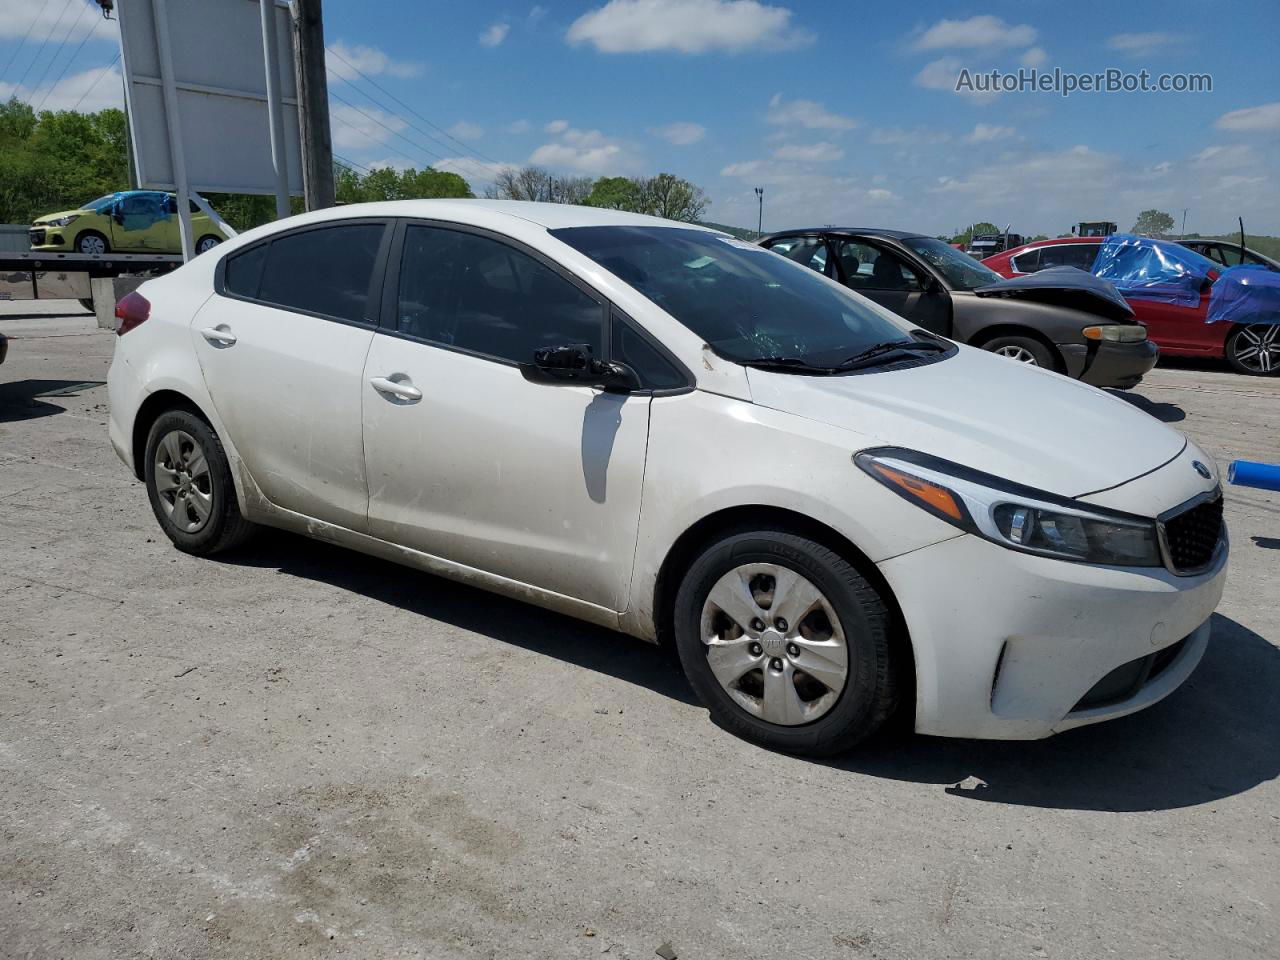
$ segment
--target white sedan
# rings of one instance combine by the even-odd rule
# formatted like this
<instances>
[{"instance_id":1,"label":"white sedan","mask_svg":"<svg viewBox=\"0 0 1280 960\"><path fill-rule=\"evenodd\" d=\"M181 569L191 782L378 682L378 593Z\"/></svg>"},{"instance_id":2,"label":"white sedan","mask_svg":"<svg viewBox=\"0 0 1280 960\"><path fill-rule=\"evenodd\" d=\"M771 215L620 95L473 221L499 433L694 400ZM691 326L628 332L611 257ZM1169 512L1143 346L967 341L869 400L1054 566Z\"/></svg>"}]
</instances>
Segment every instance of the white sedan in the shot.
<instances>
[{"instance_id":1,"label":"white sedan","mask_svg":"<svg viewBox=\"0 0 1280 960\"><path fill-rule=\"evenodd\" d=\"M1033 738L1143 709L1177 688L1201 660L1226 577L1227 541L1214 462L1182 435L1105 392L931 335L801 265L713 230L606 210L515 202L440 200L350 206L298 216L243 234L123 299L110 378L110 440L146 488L159 525L179 549L203 556L241 544L256 524L285 528L555 609L650 641L675 643L688 678L718 724L775 749L824 755L848 749L909 703L917 732L958 737Z\"/></svg>"}]
</instances>

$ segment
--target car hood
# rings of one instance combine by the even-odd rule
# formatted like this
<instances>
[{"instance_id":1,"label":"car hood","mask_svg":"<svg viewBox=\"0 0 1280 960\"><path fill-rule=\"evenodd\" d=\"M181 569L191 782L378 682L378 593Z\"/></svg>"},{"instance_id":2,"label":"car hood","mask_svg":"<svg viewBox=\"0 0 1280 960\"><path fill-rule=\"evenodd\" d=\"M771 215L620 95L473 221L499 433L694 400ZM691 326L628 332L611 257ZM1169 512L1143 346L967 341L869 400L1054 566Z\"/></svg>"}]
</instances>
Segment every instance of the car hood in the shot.
<instances>
[{"instance_id":1,"label":"car hood","mask_svg":"<svg viewBox=\"0 0 1280 960\"><path fill-rule=\"evenodd\" d=\"M33 221L33 225L38 225L47 224L51 221L70 216L82 216L91 212L84 209L76 209L42 215Z\"/></svg>"},{"instance_id":2,"label":"car hood","mask_svg":"<svg viewBox=\"0 0 1280 960\"><path fill-rule=\"evenodd\" d=\"M1111 282L1074 267L1061 266L990 284L973 290L977 296L1032 300L1049 304L1074 308L1116 322L1131 322L1135 312Z\"/></svg>"},{"instance_id":3,"label":"car hood","mask_svg":"<svg viewBox=\"0 0 1280 960\"><path fill-rule=\"evenodd\" d=\"M888 445L906 447L1063 496L1077 497L1123 483L1174 459L1186 444L1184 436L1116 396L1048 371L1018 363L975 348L961 346L955 357L905 370L829 376L811 376L747 369L753 403L849 430L867 439L860 446Z\"/></svg>"}]
</instances>

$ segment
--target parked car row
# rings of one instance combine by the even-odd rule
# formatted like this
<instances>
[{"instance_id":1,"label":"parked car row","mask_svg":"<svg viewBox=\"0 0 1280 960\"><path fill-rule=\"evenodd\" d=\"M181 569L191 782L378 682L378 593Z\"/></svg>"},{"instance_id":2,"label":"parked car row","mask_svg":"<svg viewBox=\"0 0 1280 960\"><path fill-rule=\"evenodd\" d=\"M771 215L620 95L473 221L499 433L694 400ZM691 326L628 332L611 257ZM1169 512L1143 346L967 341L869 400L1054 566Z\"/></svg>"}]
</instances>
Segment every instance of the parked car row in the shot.
<instances>
[{"instance_id":1,"label":"parked car row","mask_svg":"<svg viewBox=\"0 0 1280 960\"><path fill-rule=\"evenodd\" d=\"M1139 368L1155 355L1146 339L1128 338L1130 308L1094 278L1003 280L942 242L891 231L799 231L767 238L770 251L710 229L614 211L551 204L442 200L371 204L312 212L240 236L124 298L109 379L111 444L145 487L158 524L178 549L204 556L246 543L256 524L281 527L535 603L649 640L673 643L694 691L724 728L778 750L819 755L847 751L904 707L915 730L944 736L1029 739L1131 713L1165 698L1191 674L1205 652L1228 561L1221 492L1212 459L1184 436L1120 399L1037 367L1062 364L1086 379L1130 357ZM1043 351L1044 364L1016 364L951 338Z\"/></svg>"}]
</instances>

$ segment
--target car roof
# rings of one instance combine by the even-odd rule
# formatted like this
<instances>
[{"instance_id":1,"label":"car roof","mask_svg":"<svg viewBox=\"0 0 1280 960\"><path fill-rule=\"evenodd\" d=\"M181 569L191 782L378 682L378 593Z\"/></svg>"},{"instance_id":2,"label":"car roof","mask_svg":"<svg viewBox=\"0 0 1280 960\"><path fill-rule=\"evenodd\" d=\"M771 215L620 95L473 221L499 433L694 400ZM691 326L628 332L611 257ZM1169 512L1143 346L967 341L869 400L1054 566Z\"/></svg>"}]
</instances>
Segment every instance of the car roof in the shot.
<instances>
[{"instance_id":1,"label":"car roof","mask_svg":"<svg viewBox=\"0 0 1280 960\"><path fill-rule=\"evenodd\" d=\"M775 232L765 235L761 240L768 240L788 236L819 233L873 236L887 239L904 240L928 236L917 232L881 228L859 227L841 227L825 226L823 227L798 228Z\"/></svg>"},{"instance_id":2,"label":"car roof","mask_svg":"<svg viewBox=\"0 0 1280 960\"><path fill-rule=\"evenodd\" d=\"M718 232L698 225L616 210L567 204L510 200L470 199L414 199L343 205L305 215L309 220L338 219L356 216L382 216L440 218L465 223L475 214L481 211L520 219L550 229L595 226L639 226L681 228Z\"/></svg>"}]
</instances>

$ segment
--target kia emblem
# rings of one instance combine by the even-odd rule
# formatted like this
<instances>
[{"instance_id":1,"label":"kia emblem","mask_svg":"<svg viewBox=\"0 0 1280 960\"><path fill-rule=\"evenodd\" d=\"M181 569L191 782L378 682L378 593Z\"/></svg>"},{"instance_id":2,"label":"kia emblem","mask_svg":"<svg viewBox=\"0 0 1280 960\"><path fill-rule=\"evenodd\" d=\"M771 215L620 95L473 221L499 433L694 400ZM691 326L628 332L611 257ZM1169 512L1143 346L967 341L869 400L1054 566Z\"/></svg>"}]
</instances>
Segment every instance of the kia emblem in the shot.
<instances>
[{"instance_id":1,"label":"kia emblem","mask_svg":"<svg viewBox=\"0 0 1280 960\"><path fill-rule=\"evenodd\" d=\"M1192 465L1196 472L1206 479L1212 479L1212 474L1209 468L1203 463L1197 460L1193 460Z\"/></svg>"}]
</instances>

